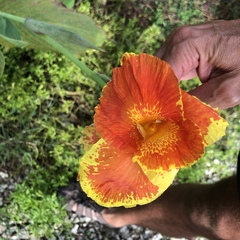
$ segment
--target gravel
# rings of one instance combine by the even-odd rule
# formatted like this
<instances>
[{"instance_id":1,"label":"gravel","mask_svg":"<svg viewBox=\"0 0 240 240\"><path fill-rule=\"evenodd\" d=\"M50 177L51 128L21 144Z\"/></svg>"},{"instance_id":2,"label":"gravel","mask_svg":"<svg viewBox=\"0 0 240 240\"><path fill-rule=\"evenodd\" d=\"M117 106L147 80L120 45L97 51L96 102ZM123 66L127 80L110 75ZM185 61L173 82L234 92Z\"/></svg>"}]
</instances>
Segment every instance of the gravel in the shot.
<instances>
[{"instance_id":1,"label":"gravel","mask_svg":"<svg viewBox=\"0 0 240 240\"><path fill-rule=\"evenodd\" d=\"M70 232L70 234L62 231L61 229L54 229L54 237L50 239L57 240L174 240L177 238L170 238L163 236L159 233L154 232L144 228L133 225L127 226L117 229L110 228L98 222L92 221L88 218L79 216L73 212L68 212L68 217L67 221L71 221L73 226ZM4 213L3 209L8 203L7 199L17 184L23 181L25 177L23 176L11 176L5 171L0 168L0 240L39 240L35 237L31 236L29 229L30 223L16 223L9 221L9 220ZM82 193L79 190L79 184L75 182L69 182L73 185L70 189L75 195L75 200L79 202L79 203L86 202L86 196L82 195L79 198L79 193ZM88 200L88 204L100 211L101 207L95 205L95 203ZM205 238L198 238L195 240L205 240ZM48 238L41 238L41 240L48 240ZM187 240L182 238L177 240ZM65 187L69 189L69 185ZM55 194L59 195L59 192Z\"/></svg>"},{"instance_id":2,"label":"gravel","mask_svg":"<svg viewBox=\"0 0 240 240\"><path fill-rule=\"evenodd\" d=\"M119 229L113 229L106 226L97 222L92 221L86 217L81 217L76 214L72 212L68 212L68 218L73 224L70 235L60 231L60 229L55 229L55 236L50 239L57 240L127 240L159 240L168 239L170 238L165 238L159 233L154 232L144 228L133 225L123 227ZM26 239L31 240L37 240L37 238L31 236L29 229L29 224L25 224L10 222L2 208L8 204L7 199L17 184L24 180L24 177L13 178L7 173L3 171L0 171L0 240L22 240ZM47 238L40 238L43 240L47 240Z\"/></svg>"}]
</instances>

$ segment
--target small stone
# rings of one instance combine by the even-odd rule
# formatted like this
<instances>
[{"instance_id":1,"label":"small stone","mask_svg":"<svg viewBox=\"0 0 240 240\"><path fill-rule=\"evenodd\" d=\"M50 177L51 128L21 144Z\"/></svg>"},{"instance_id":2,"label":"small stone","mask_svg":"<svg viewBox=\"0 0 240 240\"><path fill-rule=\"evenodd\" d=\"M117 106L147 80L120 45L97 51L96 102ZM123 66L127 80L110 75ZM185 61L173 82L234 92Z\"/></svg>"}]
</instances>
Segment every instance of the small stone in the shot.
<instances>
[{"instance_id":1,"label":"small stone","mask_svg":"<svg viewBox=\"0 0 240 240\"><path fill-rule=\"evenodd\" d=\"M76 224L80 223L80 218L78 217L76 217L73 221L74 224Z\"/></svg>"},{"instance_id":2,"label":"small stone","mask_svg":"<svg viewBox=\"0 0 240 240\"><path fill-rule=\"evenodd\" d=\"M6 231L6 227L2 225L0 225L0 235L1 235Z\"/></svg>"},{"instance_id":3,"label":"small stone","mask_svg":"<svg viewBox=\"0 0 240 240\"><path fill-rule=\"evenodd\" d=\"M5 179L3 178L8 178L10 176L6 173L2 172L0 172L0 178Z\"/></svg>"},{"instance_id":4,"label":"small stone","mask_svg":"<svg viewBox=\"0 0 240 240\"><path fill-rule=\"evenodd\" d=\"M72 228L71 233L76 234L77 234L79 226L80 225L76 225Z\"/></svg>"},{"instance_id":5,"label":"small stone","mask_svg":"<svg viewBox=\"0 0 240 240\"><path fill-rule=\"evenodd\" d=\"M221 162L217 159L214 159L213 163L214 161L214 165L215 163L216 165L220 163Z\"/></svg>"},{"instance_id":6,"label":"small stone","mask_svg":"<svg viewBox=\"0 0 240 240\"><path fill-rule=\"evenodd\" d=\"M18 236L15 235L11 237L11 240L18 240L19 239Z\"/></svg>"},{"instance_id":7,"label":"small stone","mask_svg":"<svg viewBox=\"0 0 240 240\"><path fill-rule=\"evenodd\" d=\"M0 186L0 190L1 192L5 190L8 186L7 184L1 184Z\"/></svg>"},{"instance_id":8,"label":"small stone","mask_svg":"<svg viewBox=\"0 0 240 240\"><path fill-rule=\"evenodd\" d=\"M162 240L163 238L164 237L160 234L158 234L154 236L153 237L151 240Z\"/></svg>"}]
</instances>

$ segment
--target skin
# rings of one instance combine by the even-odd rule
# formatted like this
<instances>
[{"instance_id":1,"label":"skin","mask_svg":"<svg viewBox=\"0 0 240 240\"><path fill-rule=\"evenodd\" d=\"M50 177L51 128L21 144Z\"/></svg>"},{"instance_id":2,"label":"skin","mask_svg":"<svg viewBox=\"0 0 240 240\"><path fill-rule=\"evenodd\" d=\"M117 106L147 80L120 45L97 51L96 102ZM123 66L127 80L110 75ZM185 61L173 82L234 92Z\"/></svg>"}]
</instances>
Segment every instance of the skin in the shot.
<instances>
[{"instance_id":1,"label":"skin","mask_svg":"<svg viewBox=\"0 0 240 240\"><path fill-rule=\"evenodd\" d=\"M236 175L212 184L189 184L173 185L165 191L163 195L153 202L146 205L128 209L124 208L115 208L103 210L102 215L106 222L115 227L120 227L125 225L134 224L151 229L171 237L184 237L188 239L193 239L198 236L214 240L227 239L231 240L240 239L240 202L237 193ZM161 48L156 54L156 56L166 61L170 64L179 80L186 80L198 76L203 84L189 93L214 107L221 109L225 109L233 107L240 103L240 20L234 20L232 21L217 21L191 26L185 26L175 29L169 36Z\"/></svg>"},{"instance_id":2,"label":"skin","mask_svg":"<svg viewBox=\"0 0 240 240\"><path fill-rule=\"evenodd\" d=\"M199 25L189 26L185 26L175 29L170 35L159 51L157 52L156 56L168 62L171 66L179 80L187 80L197 76L201 79L202 85L189 93L214 107L218 107L220 109L224 109L236 106L240 103L240 83L239 85L240 69L239 65L240 59L240 20L234 20L232 21L216 21Z\"/></svg>"}]
</instances>

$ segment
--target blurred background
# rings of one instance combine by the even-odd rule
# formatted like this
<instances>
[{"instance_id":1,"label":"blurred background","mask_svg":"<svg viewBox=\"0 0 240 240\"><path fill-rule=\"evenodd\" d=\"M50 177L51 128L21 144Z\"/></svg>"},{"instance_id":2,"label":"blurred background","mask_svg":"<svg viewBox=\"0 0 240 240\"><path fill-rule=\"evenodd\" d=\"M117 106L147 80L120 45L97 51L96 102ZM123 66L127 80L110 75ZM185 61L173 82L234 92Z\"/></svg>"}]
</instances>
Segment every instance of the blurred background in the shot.
<instances>
[{"instance_id":1,"label":"blurred background","mask_svg":"<svg viewBox=\"0 0 240 240\"><path fill-rule=\"evenodd\" d=\"M101 88L88 78L71 62L59 53L20 49L16 48L9 49L1 47L6 63L4 73L0 80L0 239L97 239L153 239L172 239L142 228L131 226L113 230L86 218L67 213L64 206L56 196L57 189L61 186L65 186L72 179L76 179L78 168L78 162L83 152L79 141L83 128L93 122L94 107L98 104L98 100L101 95ZM88 50L80 59L91 69L111 77L113 67L119 66L119 62L124 52L146 53L154 54L174 28L187 24L194 24L219 19L235 19L240 18L240 2L232 0L228 1L218 0L167 0L163 1L159 0L76 0L67 2L67 7L74 11L87 14L106 32L107 38L102 47L105 51ZM192 182L204 183L213 182L236 173L237 154L240 148L240 106L225 110L220 113L229 123L227 134L220 141L206 149L206 153L199 162L190 168L181 170L178 175L175 183ZM194 80L181 83L182 88L187 91L199 84L198 78Z\"/></svg>"}]
</instances>

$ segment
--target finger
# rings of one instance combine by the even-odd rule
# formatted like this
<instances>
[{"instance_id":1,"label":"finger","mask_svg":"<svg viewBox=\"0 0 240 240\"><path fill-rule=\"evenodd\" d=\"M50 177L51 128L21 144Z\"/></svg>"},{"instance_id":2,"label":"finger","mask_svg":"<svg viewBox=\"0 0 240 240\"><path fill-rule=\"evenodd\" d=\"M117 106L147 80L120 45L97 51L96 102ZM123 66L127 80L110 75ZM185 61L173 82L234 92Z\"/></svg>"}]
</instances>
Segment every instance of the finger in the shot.
<instances>
[{"instance_id":1,"label":"finger","mask_svg":"<svg viewBox=\"0 0 240 240\"><path fill-rule=\"evenodd\" d=\"M239 104L240 104L240 85L239 80L234 77L224 76L224 75L220 78L215 78L203 83L203 84L188 93L192 95L193 95L200 99L202 101L208 104L212 107L214 108L225 109L233 107Z\"/></svg>"},{"instance_id":2,"label":"finger","mask_svg":"<svg viewBox=\"0 0 240 240\"><path fill-rule=\"evenodd\" d=\"M170 65L176 76L179 81L182 80L188 80L193 78L197 76L197 72L196 70L198 63L198 61L194 61L196 62L194 66L192 60L188 60L189 58L189 57L181 59L180 57L171 57L171 55L170 54L166 56L165 52L165 48L163 45L163 47L159 49L155 55L155 56L160 58L165 61ZM190 61L193 64L189 64Z\"/></svg>"},{"instance_id":3,"label":"finger","mask_svg":"<svg viewBox=\"0 0 240 240\"><path fill-rule=\"evenodd\" d=\"M196 60L196 58L189 53L189 54L186 53L184 57L184 55L178 56L178 54L176 54L176 57L171 57L171 55L165 55L161 58L165 61L168 62L168 63L171 67L179 81L182 80L188 80L193 78L197 76L197 72L196 70L198 67L198 60Z\"/></svg>"},{"instance_id":4,"label":"finger","mask_svg":"<svg viewBox=\"0 0 240 240\"><path fill-rule=\"evenodd\" d=\"M155 56L161 59L165 52L166 47L165 47L164 43L161 48L155 53Z\"/></svg>"},{"instance_id":5,"label":"finger","mask_svg":"<svg viewBox=\"0 0 240 240\"><path fill-rule=\"evenodd\" d=\"M196 69L198 69L199 61L199 55L196 49L193 45L188 46L185 48L181 48L181 45L176 45L173 49L169 49L167 45L164 44L157 52L155 55L165 61L170 65L174 72L178 80L186 80L191 79L197 76L197 72Z\"/></svg>"}]
</instances>

